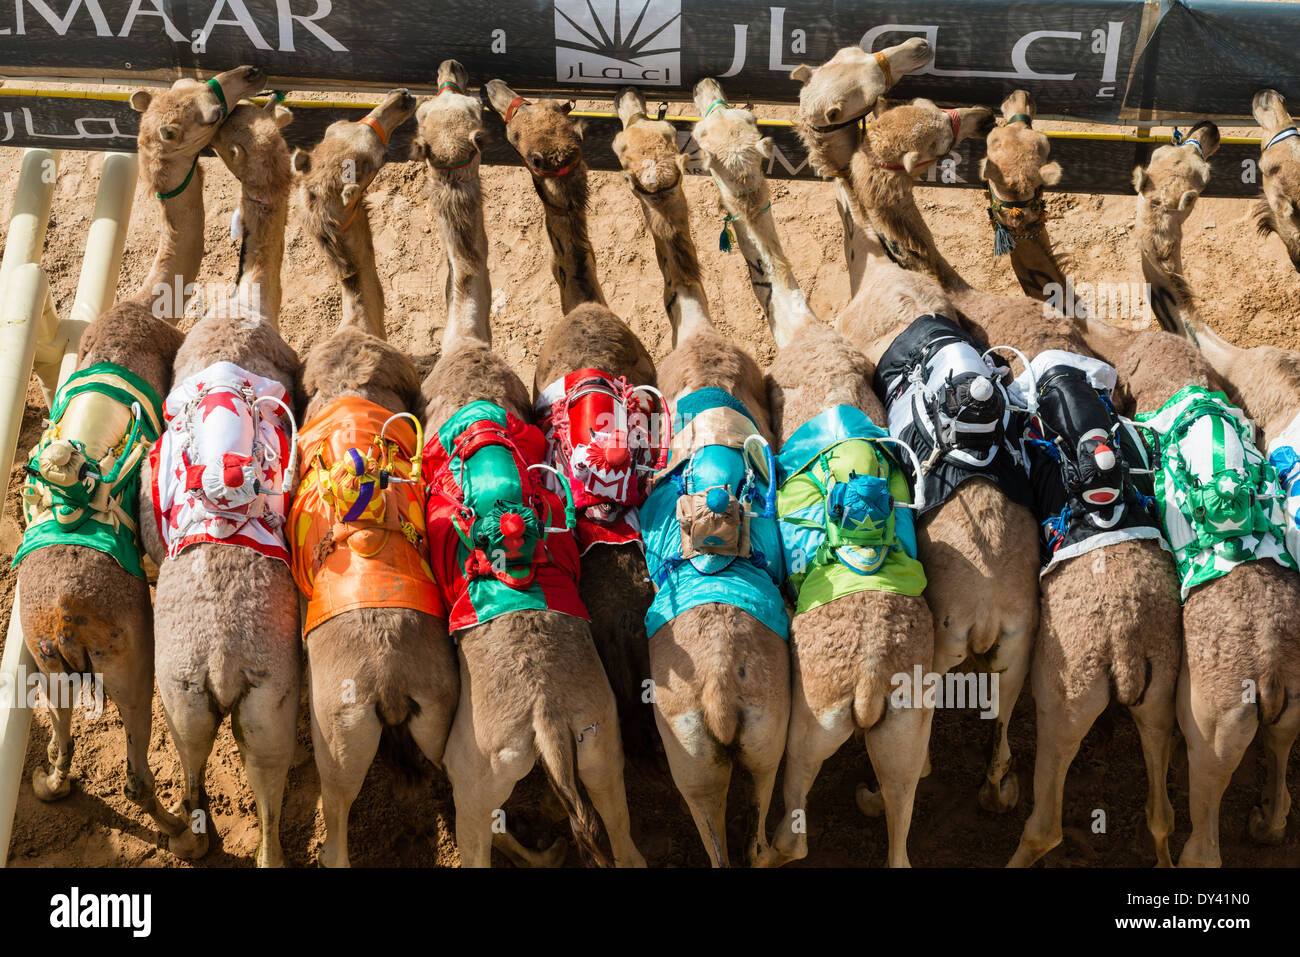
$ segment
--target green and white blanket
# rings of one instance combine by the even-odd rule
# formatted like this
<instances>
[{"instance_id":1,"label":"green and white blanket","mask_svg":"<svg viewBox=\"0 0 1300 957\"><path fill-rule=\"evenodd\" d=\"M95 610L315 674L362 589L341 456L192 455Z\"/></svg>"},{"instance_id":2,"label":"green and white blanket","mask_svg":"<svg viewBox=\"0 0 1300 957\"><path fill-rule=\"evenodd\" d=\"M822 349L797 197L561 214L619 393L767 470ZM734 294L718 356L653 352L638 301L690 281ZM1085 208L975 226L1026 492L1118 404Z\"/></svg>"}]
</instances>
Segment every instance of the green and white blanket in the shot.
<instances>
[{"instance_id":1,"label":"green and white blanket","mask_svg":"<svg viewBox=\"0 0 1300 957\"><path fill-rule=\"evenodd\" d=\"M1190 385L1176 394L1157 411L1135 417L1160 461L1154 483L1160 518L1177 561L1183 601L1194 587L1224 575L1243 562L1268 558L1294 570L1297 566L1285 545L1286 519L1278 473L1256 447L1254 424L1221 393Z\"/></svg>"}]
</instances>

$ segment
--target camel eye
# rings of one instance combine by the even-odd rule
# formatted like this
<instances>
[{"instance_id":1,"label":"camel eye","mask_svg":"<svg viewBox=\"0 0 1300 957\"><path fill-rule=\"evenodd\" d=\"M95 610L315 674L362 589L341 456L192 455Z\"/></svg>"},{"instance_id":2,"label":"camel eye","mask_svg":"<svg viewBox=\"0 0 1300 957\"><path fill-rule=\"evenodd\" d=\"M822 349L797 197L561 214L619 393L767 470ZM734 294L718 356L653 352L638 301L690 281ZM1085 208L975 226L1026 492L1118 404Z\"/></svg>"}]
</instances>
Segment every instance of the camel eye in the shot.
<instances>
[{"instance_id":1,"label":"camel eye","mask_svg":"<svg viewBox=\"0 0 1300 957\"><path fill-rule=\"evenodd\" d=\"M829 122L838 122L842 112L840 108L836 107L829 108L826 115Z\"/></svg>"}]
</instances>

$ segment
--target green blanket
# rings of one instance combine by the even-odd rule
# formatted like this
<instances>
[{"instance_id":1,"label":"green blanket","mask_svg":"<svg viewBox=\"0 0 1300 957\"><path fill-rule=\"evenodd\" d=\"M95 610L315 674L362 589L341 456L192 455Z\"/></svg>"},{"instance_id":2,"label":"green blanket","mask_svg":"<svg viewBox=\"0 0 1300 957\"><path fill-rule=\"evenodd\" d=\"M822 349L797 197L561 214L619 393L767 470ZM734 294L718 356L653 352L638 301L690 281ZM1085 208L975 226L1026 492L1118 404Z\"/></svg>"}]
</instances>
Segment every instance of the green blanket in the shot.
<instances>
[{"instance_id":1,"label":"green blanket","mask_svg":"<svg viewBox=\"0 0 1300 957\"><path fill-rule=\"evenodd\" d=\"M921 596L927 584L923 567L917 558L913 511L893 505L912 501L904 471L876 439L888 439L888 433L875 425L859 409L838 405L801 426L788 440L777 459L781 481L777 501L789 585L797 596L796 615L857 591L876 590L911 596ZM843 508L837 520L829 513Z\"/></svg>"},{"instance_id":2,"label":"green blanket","mask_svg":"<svg viewBox=\"0 0 1300 957\"><path fill-rule=\"evenodd\" d=\"M130 574L144 579L136 522L141 462L151 443L159 437L162 419L162 400L152 387L130 371L113 363L101 362L73 373L57 393L49 425L26 465L27 475L22 492L27 529L12 564L16 566L32 551L53 545L79 545L110 554ZM65 413L73 399L90 393L102 397L99 403L81 403L75 422L65 421ZM99 423L117 434L71 434ZM97 459L86 446L108 447L109 451ZM106 425L110 419L125 421L130 421L123 429ZM131 411L124 415L112 403Z\"/></svg>"},{"instance_id":3,"label":"green blanket","mask_svg":"<svg viewBox=\"0 0 1300 957\"><path fill-rule=\"evenodd\" d=\"M1244 562L1269 558L1290 569L1297 565L1285 546L1286 520L1278 474L1255 445L1254 424L1221 393L1190 385L1176 394L1157 412L1137 415L1137 423L1154 436L1160 464L1154 482L1160 517L1178 565L1182 597L1185 601L1191 589L1223 575Z\"/></svg>"}]
</instances>

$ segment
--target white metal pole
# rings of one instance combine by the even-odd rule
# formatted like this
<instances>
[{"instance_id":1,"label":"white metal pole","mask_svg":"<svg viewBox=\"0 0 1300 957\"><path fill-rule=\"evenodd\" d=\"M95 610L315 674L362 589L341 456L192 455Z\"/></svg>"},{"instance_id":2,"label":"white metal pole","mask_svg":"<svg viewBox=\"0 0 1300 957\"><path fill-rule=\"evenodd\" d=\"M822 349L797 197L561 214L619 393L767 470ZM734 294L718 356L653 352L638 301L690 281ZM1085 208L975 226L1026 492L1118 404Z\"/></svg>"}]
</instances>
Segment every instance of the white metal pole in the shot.
<instances>
[{"instance_id":1,"label":"white metal pole","mask_svg":"<svg viewBox=\"0 0 1300 957\"><path fill-rule=\"evenodd\" d=\"M40 266L33 263L22 263L11 268L0 304L0 355L10 360L0 372L0 413L6 422L0 440L0 475L8 475L15 452L39 325L49 293L47 280ZM26 686L22 676L36 672L35 663L24 644L18 610L20 598L16 588L4 650L0 663L0 867L6 862L17 796L21 782L32 712L26 705Z\"/></svg>"},{"instance_id":2,"label":"white metal pole","mask_svg":"<svg viewBox=\"0 0 1300 957\"><path fill-rule=\"evenodd\" d=\"M27 149L24 154L9 227L6 234L3 258L0 262L0 297L3 297L5 284L13 269L22 264L39 262L44 243L59 160L59 152L45 149Z\"/></svg>"}]
</instances>

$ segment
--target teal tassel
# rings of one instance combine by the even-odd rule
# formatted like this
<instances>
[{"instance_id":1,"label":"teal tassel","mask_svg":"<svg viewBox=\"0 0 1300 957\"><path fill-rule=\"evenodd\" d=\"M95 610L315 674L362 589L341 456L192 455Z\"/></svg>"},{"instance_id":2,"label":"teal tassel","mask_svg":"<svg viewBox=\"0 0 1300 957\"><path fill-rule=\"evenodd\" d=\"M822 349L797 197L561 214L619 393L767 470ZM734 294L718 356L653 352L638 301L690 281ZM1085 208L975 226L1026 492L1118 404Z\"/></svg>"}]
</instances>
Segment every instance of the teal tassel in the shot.
<instances>
[{"instance_id":1,"label":"teal tassel","mask_svg":"<svg viewBox=\"0 0 1300 957\"><path fill-rule=\"evenodd\" d=\"M995 238L994 249L995 259L1004 254L1009 254L1014 250L1016 243L1014 238L1002 224L995 221Z\"/></svg>"},{"instance_id":2,"label":"teal tassel","mask_svg":"<svg viewBox=\"0 0 1300 957\"><path fill-rule=\"evenodd\" d=\"M734 231L731 225L729 217L724 220L724 225L719 238L719 250L724 253L731 252L736 241Z\"/></svg>"}]
</instances>

